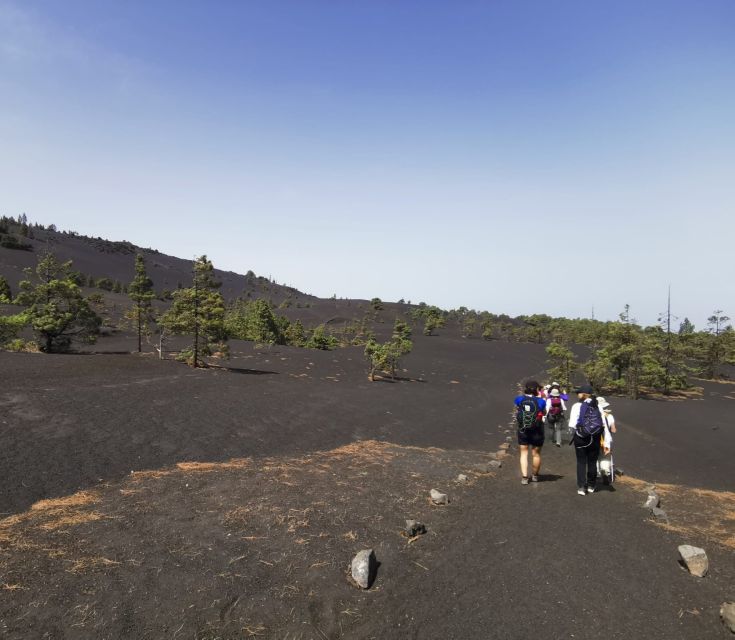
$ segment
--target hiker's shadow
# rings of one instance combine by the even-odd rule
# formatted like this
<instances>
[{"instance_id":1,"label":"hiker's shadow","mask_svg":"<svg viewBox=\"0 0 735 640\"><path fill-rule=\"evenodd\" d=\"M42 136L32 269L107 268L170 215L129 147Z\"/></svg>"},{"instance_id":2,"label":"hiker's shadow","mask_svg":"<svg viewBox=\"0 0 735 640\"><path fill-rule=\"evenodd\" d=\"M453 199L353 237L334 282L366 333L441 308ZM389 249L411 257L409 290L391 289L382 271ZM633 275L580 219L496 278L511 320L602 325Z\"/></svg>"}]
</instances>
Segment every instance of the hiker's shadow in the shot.
<instances>
[{"instance_id":1,"label":"hiker's shadow","mask_svg":"<svg viewBox=\"0 0 735 640\"><path fill-rule=\"evenodd\" d=\"M539 474L539 482L552 482L560 480L566 476L555 474Z\"/></svg>"}]
</instances>

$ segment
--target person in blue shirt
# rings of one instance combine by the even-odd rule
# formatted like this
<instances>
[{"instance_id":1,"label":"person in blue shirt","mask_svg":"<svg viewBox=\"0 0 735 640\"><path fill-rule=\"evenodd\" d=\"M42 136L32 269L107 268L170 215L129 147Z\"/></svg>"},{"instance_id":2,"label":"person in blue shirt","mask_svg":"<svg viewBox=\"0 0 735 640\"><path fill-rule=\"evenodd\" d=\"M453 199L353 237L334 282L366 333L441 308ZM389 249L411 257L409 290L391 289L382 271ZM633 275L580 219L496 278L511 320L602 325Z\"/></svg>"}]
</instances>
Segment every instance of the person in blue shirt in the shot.
<instances>
[{"instance_id":1,"label":"person in blue shirt","mask_svg":"<svg viewBox=\"0 0 735 640\"><path fill-rule=\"evenodd\" d=\"M523 486L530 482L538 482L541 463L541 449L544 443L545 435L543 419L546 407L546 401L539 396L540 384L534 380L530 380L525 383L524 393L516 397L515 401L518 430L518 441L520 452L520 463ZM528 457L529 447L531 448L532 458L532 474L528 476Z\"/></svg>"}]
</instances>

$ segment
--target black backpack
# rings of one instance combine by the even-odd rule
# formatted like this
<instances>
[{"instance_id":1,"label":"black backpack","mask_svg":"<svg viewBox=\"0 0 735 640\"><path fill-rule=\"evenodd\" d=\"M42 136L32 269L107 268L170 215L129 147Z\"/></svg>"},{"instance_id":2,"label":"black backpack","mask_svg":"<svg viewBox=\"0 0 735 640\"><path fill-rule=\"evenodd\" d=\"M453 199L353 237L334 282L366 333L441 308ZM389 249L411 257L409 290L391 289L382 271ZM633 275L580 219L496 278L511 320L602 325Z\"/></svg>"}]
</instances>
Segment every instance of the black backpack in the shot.
<instances>
[{"instance_id":1,"label":"black backpack","mask_svg":"<svg viewBox=\"0 0 735 640\"><path fill-rule=\"evenodd\" d=\"M537 398L528 396L523 396L518 406L516 419L517 417L518 428L522 431L536 426L540 423L539 416L541 412Z\"/></svg>"}]
</instances>

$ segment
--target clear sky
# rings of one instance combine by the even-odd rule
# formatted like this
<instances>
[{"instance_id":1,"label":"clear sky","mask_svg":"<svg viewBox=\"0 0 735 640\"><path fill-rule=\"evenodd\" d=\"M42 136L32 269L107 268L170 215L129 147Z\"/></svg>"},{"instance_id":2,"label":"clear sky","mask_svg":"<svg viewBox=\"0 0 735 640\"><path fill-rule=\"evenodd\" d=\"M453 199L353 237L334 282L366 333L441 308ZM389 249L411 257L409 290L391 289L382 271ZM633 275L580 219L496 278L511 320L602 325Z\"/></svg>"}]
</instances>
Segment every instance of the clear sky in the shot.
<instances>
[{"instance_id":1,"label":"clear sky","mask_svg":"<svg viewBox=\"0 0 735 640\"><path fill-rule=\"evenodd\" d=\"M219 268L255 272L318 295L411 300L514 314L540 312L558 315L615 317L627 301L640 322L651 323L665 306L667 285L672 285L674 312L700 325L714 308L735 314L735 1L535 1L380 1L0 0L0 211L92 235L128 240L186 258L206 253Z\"/></svg>"}]
</instances>

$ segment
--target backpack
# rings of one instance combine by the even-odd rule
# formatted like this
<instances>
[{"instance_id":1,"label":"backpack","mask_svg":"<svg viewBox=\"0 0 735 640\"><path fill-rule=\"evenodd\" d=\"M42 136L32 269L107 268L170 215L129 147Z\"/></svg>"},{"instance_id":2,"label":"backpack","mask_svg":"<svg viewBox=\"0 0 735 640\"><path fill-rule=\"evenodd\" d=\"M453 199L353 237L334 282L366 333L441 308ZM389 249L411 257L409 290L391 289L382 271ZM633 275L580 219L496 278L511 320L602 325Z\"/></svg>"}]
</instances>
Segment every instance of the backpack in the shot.
<instances>
[{"instance_id":1,"label":"backpack","mask_svg":"<svg viewBox=\"0 0 735 640\"><path fill-rule=\"evenodd\" d=\"M584 402L580 410L580 417L576 428L579 435L586 437L594 437L600 434L603 430L603 420L601 412L597 405L592 403Z\"/></svg>"},{"instance_id":2,"label":"backpack","mask_svg":"<svg viewBox=\"0 0 735 640\"><path fill-rule=\"evenodd\" d=\"M539 408L539 404L536 398L528 396L523 396L517 410L517 417L518 427L520 431L535 427L540 423L539 415L543 415L542 414Z\"/></svg>"},{"instance_id":3,"label":"backpack","mask_svg":"<svg viewBox=\"0 0 735 640\"><path fill-rule=\"evenodd\" d=\"M562 406L562 402L560 397L551 397L549 401L550 403L550 408L548 413L549 417L553 417L552 421L556 421L557 418L561 415L563 411Z\"/></svg>"}]
</instances>

